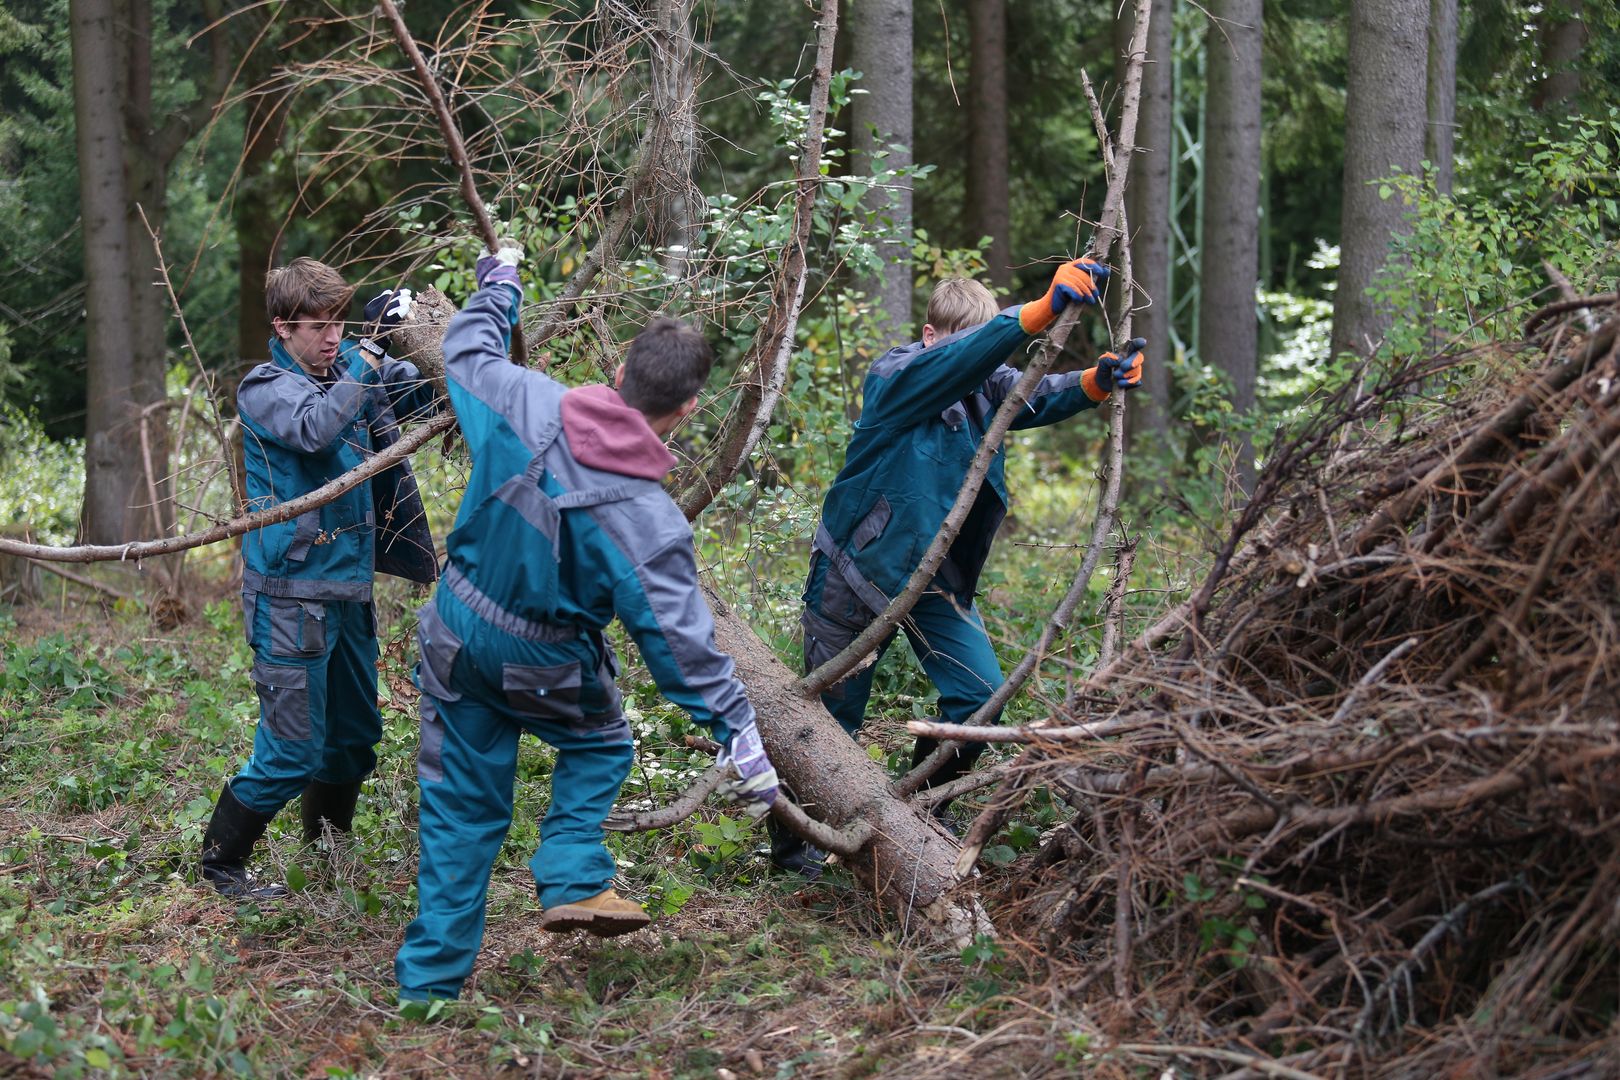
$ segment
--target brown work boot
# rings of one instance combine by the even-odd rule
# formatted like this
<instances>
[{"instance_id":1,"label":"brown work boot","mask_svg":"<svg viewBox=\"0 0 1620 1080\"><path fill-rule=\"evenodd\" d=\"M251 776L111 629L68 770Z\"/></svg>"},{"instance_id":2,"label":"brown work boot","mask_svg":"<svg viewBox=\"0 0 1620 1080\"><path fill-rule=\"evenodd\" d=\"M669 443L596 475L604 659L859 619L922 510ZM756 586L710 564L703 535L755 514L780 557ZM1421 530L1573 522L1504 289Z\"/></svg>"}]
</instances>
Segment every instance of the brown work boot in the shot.
<instances>
[{"instance_id":1,"label":"brown work boot","mask_svg":"<svg viewBox=\"0 0 1620 1080\"><path fill-rule=\"evenodd\" d=\"M597 937L611 937L625 934L648 925L652 918L636 904L619 897L611 887L592 897L546 909L541 916L540 926L543 930L560 933L583 929Z\"/></svg>"}]
</instances>

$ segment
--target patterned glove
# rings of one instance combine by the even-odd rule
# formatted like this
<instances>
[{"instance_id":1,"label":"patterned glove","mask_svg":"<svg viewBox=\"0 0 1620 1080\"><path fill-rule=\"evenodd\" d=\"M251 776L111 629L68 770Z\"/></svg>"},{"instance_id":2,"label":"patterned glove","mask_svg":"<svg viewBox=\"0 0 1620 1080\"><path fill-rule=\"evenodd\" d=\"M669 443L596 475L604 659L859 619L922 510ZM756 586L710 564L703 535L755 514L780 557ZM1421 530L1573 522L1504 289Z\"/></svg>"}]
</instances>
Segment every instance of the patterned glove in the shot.
<instances>
[{"instance_id":1,"label":"patterned glove","mask_svg":"<svg viewBox=\"0 0 1620 1080\"><path fill-rule=\"evenodd\" d=\"M734 732L729 744L718 756L718 765L728 777L717 790L725 797L742 803L745 813L756 819L765 815L776 799L779 791L779 781L774 768L766 755L756 726L751 722Z\"/></svg>"},{"instance_id":2,"label":"patterned glove","mask_svg":"<svg viewBox=\"0 0 1620 1080\"><path fill-rule=\"evenodd\" d=\"M477 287L481 289L494 284L509 284L521 294L522 288L516 268L524 257L521 249L511 246L503 246L493 254L485 253L475 263L475 272Z\"/></svg>"},{"instance_id":3,"label":"patterned glove","mask_svg":"<svg viewBox=\"0 0 1620 1080\"><path fill-rule=\"evenodd\" d=\"M1059 266L1045 295L1041 298L1023 305L1019 314L1020 325L1027 334L1037 334L1045 330L1061 310L1071 302L1095 304L1100 300L1099 284L1110 275L1108 267L1090 260L1077 260Z\"/></svg>"},{"instance_id":4,"label":"patterned glove","mask_svg":"<svg viewBox=\"0 0 1620 1080\"><path fill-rule=\"evenodd\" d=\"M1097 365L1083 372L1082 384L1088 397L1100 403L1107 398L1116 385L1123 390L1130 390L1140 385L1145 358L1146 339L1133 337L1126 345L1121 355L1109 352L1099 357Z\"/></svg>"},{"instance_id":5,"label":"patterned glove","mask_svg":"<svg viewBox=\"0 0 1620 1080\"><path fill-rule=\"evenodd\" d=\"M386 290L369 300L363 309L367 327L372 328L370 339L384 351L389 349L391 331L410 316L415 294L408 288Z\"/></svg>"}]
</instances>

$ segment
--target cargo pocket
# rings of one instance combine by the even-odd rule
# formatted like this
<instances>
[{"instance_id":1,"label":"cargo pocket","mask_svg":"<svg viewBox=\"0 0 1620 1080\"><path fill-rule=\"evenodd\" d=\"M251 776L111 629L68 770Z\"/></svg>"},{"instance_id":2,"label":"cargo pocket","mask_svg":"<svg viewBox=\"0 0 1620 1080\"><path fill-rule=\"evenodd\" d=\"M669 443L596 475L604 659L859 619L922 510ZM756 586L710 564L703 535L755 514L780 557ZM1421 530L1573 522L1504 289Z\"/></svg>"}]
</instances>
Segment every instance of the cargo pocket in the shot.
<instances>
[{"instance_id":1,"label":"cargo pocket","mask_svg":"<svg viewBox=\"0 0 1620 1080\"><path fill-rule=\"evenodd\" d=\"M824 618L807 608L801 613L804 661L806 674L817 668L838 654L854 640L859 631ZM844 693L844 681L840 680L822 692L825 696L835 699L841 699Z\"/></svg>"},{"instance_id":2,"label":"cargo pocket","mask_svg":"<svg viewBox=\"0 0 1620 1080\"><path fill-rule=\"evenodd\" d=\"M326 648L326 606L323 601L265 596L270 608L270 655L283 657L320 655Z\"/></svg>"},{"instance_id":3,"label":"cargo pocket","mask_svg":"<svg viewBox=\"0 0 1620 1080\"><path fill-rule=\"evenodd\" d=\"M432 696L423 696L420 705L419 751L417 773L419 780L437 783L443 781L442 754L444 735L444 722L438 713L436 702Z\"/></svg>"},{"instance_id":4,"label":"cargo pocket","mask_svg":"<svg viewBox=\"0 0 1620 1080\"><path fill-rule=\"evenodd\" d=\"M459 701L461 694L451 689L451 679L456 658L464 643L448 629L432 601L420 608L417 634L421 658L417 666L417 679L419 687L424 693L445 701Z\"/></svg>"},{"instance_id":5,"label":"cargo pocket","mask_svg":"<svg viewBox=\"0 0 1620 1080\"><path fill-rule=\"evenodd\" d=\"M530 666L506 664L502 668L502 688L508 705L522 717L557 722L578 727L584 718L580 703L581 683L581 665L577 662L551 666Z\"/></svg>"},{"instance_id":6,"label":"cargo pocket","mask_svg":"<svg viewBox=\"0 0 1620 1080\"><path fill-rule=\"evenodd\" d=\"M261 721L273 736L281 740L302 741L311 739L312 729L308 684L309 669L297 666L268 664L260 662L253 665L252 676L261 702Z\"/></svg>"}]
</instances>

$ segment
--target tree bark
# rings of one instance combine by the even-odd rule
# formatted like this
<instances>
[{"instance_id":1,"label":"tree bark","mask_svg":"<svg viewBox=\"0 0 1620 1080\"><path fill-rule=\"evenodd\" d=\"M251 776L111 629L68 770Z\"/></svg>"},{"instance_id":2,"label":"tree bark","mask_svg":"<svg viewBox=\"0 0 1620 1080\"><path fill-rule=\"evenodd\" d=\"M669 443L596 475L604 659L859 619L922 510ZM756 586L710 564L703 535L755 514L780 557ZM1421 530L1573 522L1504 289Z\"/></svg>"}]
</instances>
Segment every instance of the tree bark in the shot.
<instances>
[{"instance_id":1,"label":"tree bark","mask_svg":"<svg viewBox=\"0 0 1620 1080\"><path fill-rule=\"evenodd\" d=\"M167 531L175 517L169 482L169 427L159 405L165 399L167 300L157 281L155 245L147 229L161 230L164 221L169 167L181 149L212 112L230 72L216 0L203 3L212 66L198 101L160 120L152 115L152 8L150 0L73 0L69 8L81 198L86 251L88 396L86 426L86 478L81 533L89 543L110 543Z\"/></svg>"},{"instance_id":2,"label":"tree bark","mask_svg":"<svg viewBox=\"0 0 1620 1080\"><path fill-rule=\"evenodd\" d=\"M1534 95L1534 105L1540 112L1555 109L1572 112L1578 110L1581 82L1578 66L1587 36L1587 28L1583 18L1584 0L1555 0L1542 11L1540 31L1542 67L1548 73Z\"/></svg>"},{"instance_id":3,"label":"tree bark","mask_svg":"<svg viewBox=\"0 0 1620 1080\"><path fill-rule=\"evenodd\" d=\"M1428 74L1428 123L1425 154L1434 167L1436 188L1442 193L1450 194L1453 188L1456 99L1456 71L1458 40L1458 19L1457 0L1431 0L1429 23Z\"/></svg>"},{"instance_id":4,"label":"tree bark","mask_svg":"<svg viewBox=\"0 0 1620 1080\"><path fill-rule=\"evenodd\" d=\"M123 93L119 73L124 70L120 37L120 5L113 0L74 0L69 9L82 225L85 253L87 340L86 492L80 535L89 540L116 540L132 534L125 519L133 483L118 468L139 462L138 433L133 416L132 363L126 349L135 332L128 300L129 239L124 215L129 204L123 161Z\"/></svg>"},{"instance_id":5,"label":"tree bark","mask_svg":"<svg viewBox=\"0 0 1620 1080\"><path fill-rule=\"evenodd\" d=\"M1133 392L1126 432L1129 446L1140 436L1160 445L1169 438L1171 349L1169 279L1171 255L1170 177L1173 166L1172 66L1174 0L1153 0L1142 76L1136 159L1131 164L1127 189L1127 216L1134 230L1130 242L1135 280L1138 290L1135 332L1147 340L1150 360L1144 371L1144 386ZM1116 82L1123 86L1132 21L1123 6L1116 15ZM1149 305L1140 307L1144 294Z\"/></svg>"},{"instance_id":6,"label":"tree bark","mask_svg":"<svg viewBox=\"0 0 1620 1080\"><path fill-rule=\"evenodd\" d=\"M1258 347L1258 322L1255 293L1259 260L1259 205L1261 162L1261 0L1218 0L1211 5L1212 24L1208 34L1208 104L1205 146L1205 209L1201 251L1201 284L1200 345L1204 356L1228 375L1234 409L1242 415L1254 409ZM1237 448L1238 479L1245 491L1252 490L1254 479L1253 443L1246 435Z\"/></svg>"},{"instance_id":7,"label":"tree bark","mask_svg":"<svg viewBox=\"0 0 1620 1080\"><path fill-rule=\"evenodd\" d=\"M1341 260L1334 306L1332 351L1335 356L1347 352L1366 357L1377 348L1390 323L1391 313L1375 305L1366 291L1387 258L1392 237L1407 230L1401 199L1380 197L1377 182L1397 172L1417 174L1424 150L1428 6L1426 0L1360 0L1350 6L1349 57L1341 230Z\"/></svg>"},{"instance_id":8,"label":"tree bark","mask_svg":"<svg viewBox=\"0 0 1620 1080\"><path fill-rule=\"evenodd\" d=\"M855 171L862 175L912 164L913 121L912 86L913 9L911 0L854 0L849 5L853 65L864 74L860 86L867 91L853 99L851 138ZM862 284L880 312L880 348L903 344L913 339L911 249L913 225L911 180L906 176L867 194L867 206L878 214L880 272Z\"/></svg>"},{"instance_id":9,"label":"tree bark","mask_svg":"<svg viewBox=\"0 0 1620 1080\"><path fill-rule=\"evenodd\" d=\"M969 220L974 242L987 235L991 240L986 257L989 277L995 288L1005 296L1012 284L1006 43L1007 32L1005 0L977 0L969 4L971 45L968 158L966 171Z\"/></svg>"}]
</instances>

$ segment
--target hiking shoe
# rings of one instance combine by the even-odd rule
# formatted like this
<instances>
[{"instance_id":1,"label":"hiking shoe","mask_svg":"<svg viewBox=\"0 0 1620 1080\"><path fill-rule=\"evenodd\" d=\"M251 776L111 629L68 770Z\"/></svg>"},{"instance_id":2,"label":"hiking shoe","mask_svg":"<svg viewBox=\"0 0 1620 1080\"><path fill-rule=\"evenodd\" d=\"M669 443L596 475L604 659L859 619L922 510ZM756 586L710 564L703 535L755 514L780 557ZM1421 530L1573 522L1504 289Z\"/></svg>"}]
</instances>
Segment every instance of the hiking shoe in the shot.
<instances>
[{"instance_id":1,"label":"hiking shoe","mask_svg":"<svg viewBox=\"0 0 1620 1080\"><path fill-rule=\"evenodd\" d=\"M641 928L652 922L651 917L636 904L622 898L610 887L595 896L545 909L540 920L540 929L560 933L583 929L597 937L615 937Z\"/></svg>"}]
</instances>

